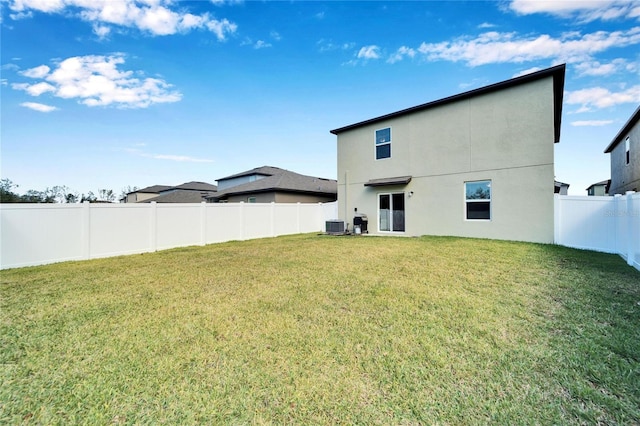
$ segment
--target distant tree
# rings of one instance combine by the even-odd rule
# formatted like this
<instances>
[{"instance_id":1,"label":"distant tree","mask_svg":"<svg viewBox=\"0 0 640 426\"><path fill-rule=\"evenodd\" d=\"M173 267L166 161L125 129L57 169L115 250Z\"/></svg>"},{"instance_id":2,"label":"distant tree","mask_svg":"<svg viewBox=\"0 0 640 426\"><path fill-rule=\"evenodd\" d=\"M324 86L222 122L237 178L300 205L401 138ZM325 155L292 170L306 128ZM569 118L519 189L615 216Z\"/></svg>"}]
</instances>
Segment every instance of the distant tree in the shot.
<instances>
[{"instance_id":1,"label":"distant tree","mask_svg":"<svg viewBox=\"0 0 640 426\"><path fill-rule=\"evenodd\" d=\"M139 188L136 186L131 187L130 185L122 189L120 195L118 199L121 200L126 198L129 193L137 191Z\"/></svg>"},{"instance_id":2,"label":"distant tree","mask_svg":"<svg viewBox=\"0 0 640 426\"><path fill-rule=\"evenodd\" d=\"M103 201L114 202L116 197L114 192L111 190L103 189L99 189L98 192L98 199L99 201Z\"/></svg>"},{"instance_id":3,"label":"distant tree","mask_svg":"<svg viewBox=\"0 0 640 426\"><path fill-rule=\"evenodd\" d=\"M68 203L77 203L79 200L80 199L78 194L76 193L67 193L65 196L65 202Z\"/></svg>"},{"instance_id":4,"label":"distant tree","mask_svg":"<svg viewBox=\"0 0 640 426\"><path fill-rule=\"evenodd\" d=\"M83 193L81 197L81 202L83 202L87 201L91 203L93 203L97 202L97 198L93 193L92 191L88 191L90 192L85 196Z\"/></svg>"},{"instance_id":5,"label":"distant tree","mask_svg":"<svg viewBox=\"0 0 640 426\"><path fill-rule=\"evenodd\" d=\"M13 188L17 188L19 186L15 184L9 179L0 179L0 203L19 203L21 197L17 194L13 192Z\"/></svg>"},{"instance_id":6,"label":"distant tree","mask_svg":"<svg viewBox=\"0 0 640 426\"><path fill-rule=\"evenodd\" d=\"M0 182L0 202L5 203L56 203L56 198L55 191L48 189L44 191L29 190L23 196L13 192L13 188L19 187L9 179L2 179Z\"/></svg>"}]
</instances>

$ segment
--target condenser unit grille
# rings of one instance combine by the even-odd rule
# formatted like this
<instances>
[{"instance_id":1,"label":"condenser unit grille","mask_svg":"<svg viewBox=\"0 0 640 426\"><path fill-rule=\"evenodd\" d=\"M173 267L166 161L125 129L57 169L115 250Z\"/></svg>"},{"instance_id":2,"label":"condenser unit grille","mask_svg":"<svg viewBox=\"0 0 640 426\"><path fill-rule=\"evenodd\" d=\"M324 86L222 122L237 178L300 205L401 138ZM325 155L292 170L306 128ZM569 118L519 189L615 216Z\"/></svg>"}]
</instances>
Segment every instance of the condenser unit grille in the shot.
<instances>
[{"instance_id":1,"label":"condenser unit grille","mask_svg":"<svg viewBox=\"0 0 640 426\"><path fill-rule=\"evenodd\" d=\"M343 234L345 230L344 221L333 220L331 221L326 221L326 233L331 234Z\"/></svg>"}]
</instances>

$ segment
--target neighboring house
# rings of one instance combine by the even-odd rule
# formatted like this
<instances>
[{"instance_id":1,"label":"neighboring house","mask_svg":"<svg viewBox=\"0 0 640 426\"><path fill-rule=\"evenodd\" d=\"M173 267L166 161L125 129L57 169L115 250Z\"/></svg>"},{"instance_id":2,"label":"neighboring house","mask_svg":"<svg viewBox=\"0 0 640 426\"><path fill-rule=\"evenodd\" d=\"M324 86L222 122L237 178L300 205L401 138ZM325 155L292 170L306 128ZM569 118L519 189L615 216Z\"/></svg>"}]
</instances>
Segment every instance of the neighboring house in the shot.
<instances>
[{"instance_id":1,"label":"neighboring house","mask_svg":"<svg viewBox=\"0 0 640 426\"><path fill-rule=\"evenodd\" d=\"M591 185L586 189L588 196L605 196L609 195L609 191L611 180L606 180L604 181L598 182Z\"/></svg>"},{"instance_id":2,"label":"neighboring house","mask_svg":"<svg viewBox=\"0 0 640 426\"><path fill-rule=\"evenodd\" d=\"M206 197L216 193L217 187L209 183L192 181L176 186L167 186L157 185L140 190L127 194L126 202L143 202L147 203L151 202L164 203L199 203L205 201Z\"/></svg>"},{"instance_id":3,"label":"neighboring house","mask_svg":"<svg viewBox=\"0 0 640 426\"><path fill-rule=\"evenodd\" d=\"M161 185L155 185L127 193L125 198L121 199L121 202L128 203L134 203L143 201L158 196L162 191L167 190L172 188L171 186Z\"/></svg>"},{"instance_id":4,"label":"neighboring house","mask_svg":"<svg viewBox=\"0 0 640 426\"><path fill-rule=\"evenodd\" d=\"M337 182L333 180L303 175L275 167L264 166L222 178L217 181L219 191L208 197L208 201L216 203L221 202L233 202L266 203L270 202L285 203L310 203L335 201L337 196Z\"/></svg>"},{"instance_id":5,"label":"neighboring house","mask_svg":"<svg viewBox=\"0 0 640 426\"><path fill-rule=\"evenodd\" d=\"M554 143L559 143L565 70L565 64L333 130L337 138L339 219L351 224L356 213L368 215L368 233L415 236L426 235L449 235L552 243L554 236L554 196L550 189L554 183Z\"/></svg>"},{"instance_id":6,"label":"neighboring house","mask_svg":"<svg viewBox=\"0 0 640 426\"><path fill-rule=\"evenodd\" d=\"M640 105L605 150L604 153L610 153L611 175L611 186L609 192L610 195L620 194L624 194L628 191L633 191L638 192L640 188Z\"/></svg>"},{"instance_id":7,"label":"neighboring house","mask_svg":"<svg viewBox=\"0 0 640 426\"><path fill-rule=\"evenodd\" d=\"M554 181L554 193L556 194L563 195L567 195L568 193L569 184L557 181Z\"/></svg>"}]
</instances>

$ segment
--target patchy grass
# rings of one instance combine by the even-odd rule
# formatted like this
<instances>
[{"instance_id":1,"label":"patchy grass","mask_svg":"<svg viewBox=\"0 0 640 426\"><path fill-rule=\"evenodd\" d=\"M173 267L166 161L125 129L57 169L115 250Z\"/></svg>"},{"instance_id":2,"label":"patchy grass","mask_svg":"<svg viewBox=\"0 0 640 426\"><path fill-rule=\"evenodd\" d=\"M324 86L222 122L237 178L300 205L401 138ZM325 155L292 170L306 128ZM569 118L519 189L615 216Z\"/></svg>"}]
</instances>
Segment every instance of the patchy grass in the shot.
<instances>
[{"instance_id":1,"label":"patchy grass","mask_svg":"<svg viewBox=\"0 0 640 426\"><path fill-rule=\"evenodd\" d=\"M2 271L0 283L0 423L21 424L156 424L195 423L408 424L627 424L640 423L640 274L617 256L547 245L454 238L378 238L304 235L170 250L157 253Z\"/></svg>"}]
</instances>

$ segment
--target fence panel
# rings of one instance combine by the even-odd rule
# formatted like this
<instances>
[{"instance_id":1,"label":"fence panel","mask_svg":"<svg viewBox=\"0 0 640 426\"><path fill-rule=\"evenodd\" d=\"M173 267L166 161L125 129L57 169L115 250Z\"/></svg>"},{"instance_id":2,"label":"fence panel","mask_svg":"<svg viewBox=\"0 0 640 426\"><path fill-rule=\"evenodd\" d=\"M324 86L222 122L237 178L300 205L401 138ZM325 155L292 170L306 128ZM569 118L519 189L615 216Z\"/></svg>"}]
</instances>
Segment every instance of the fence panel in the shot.
<instances>
[{"instance_id":1,"label":"fence panel","mask_svg":"<svg viewBox=\"0 0 640 426\"><path fill-rule=\"evenodd\" d=\"M555 243L570 247L618 254L626 260L628 264L640 270L640 193L630 193L623 196L617 195L613 197L601 197L555 196Z\"/></svg>"},{"instance_id":2,"label":"fence panel","mask_svg":"<svg viewBox=\"0 0 640 426\"><path fill-rule=\"evenodd\" d=\"M613 197L557 196L555 209L556 213L556 243L576 248L616 253L615 210Z\"/></svg>"},{"instance_id":3,"label":"fence panel","mask_svg":"<svg viewBox=\"0 0 640 426\"><path fill-rule=\"evenodd\" d=\"M334 201L332 208L321 204L249 204L239 203L217 204L88 204L0 204L0 269L44 264L69 260L77 260L147 252L176 247L317 231L322 230L326 211L338 210Z\"/></svg>"},{"instance_id":4,"label":"fence panel","mask_svg":"<svg viewBox=\"0 0 640 426\"><path fill-rule=\"evenodd\" d=\"M22 204L6 204L1 206L0 229L0 267L20 267L43 263L50 263L58 261L77 260L85 258L84 219L83 206L78 204L70 205L43 205L36 209L31 206Z\"/></svg>"},{"instance_id":5,"label":"fence panel","mask_svg":"<svg viewBox=\"0 0 640 426\"><path fill-rule=\"evenodd\" d=\"M156 246L156 250L161 250L176 247L192 245L198 245L202 243L202 208L200 204L177 204L168 203L164 204L156 204L156 233L157 237Z\"/></svg>"},{"instance_id":6,"label":"fence panel","mask_svg":"<svg viewBox=\"0 0 640 426\"><path fill-rule=\"evenodd\" d=\"M153 251L151 234L152 230L150 224L150 205L130 204L99 204L91 205L87 204L86 208L89 219L89 232L88 237L89 251L84 258L96 258L123 255Z\"/></svg>"},{"instance_id":7,"label":"fence panel","mask_svg":"<svg viewBox=\"0 0 640 426\"><path fill-rule=\"evenodd\" d=\"M205 240L206 244L237 240L243 240L243 216L242 211L245 205L241 203L227 203L225 204L207 204L205 214L206 220Z\"/></svg>"}]
</instances>

